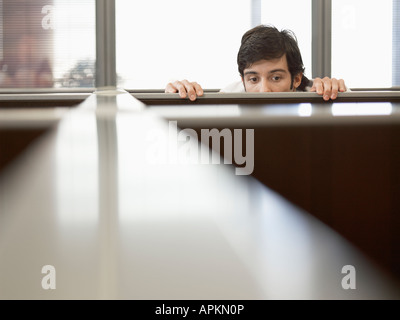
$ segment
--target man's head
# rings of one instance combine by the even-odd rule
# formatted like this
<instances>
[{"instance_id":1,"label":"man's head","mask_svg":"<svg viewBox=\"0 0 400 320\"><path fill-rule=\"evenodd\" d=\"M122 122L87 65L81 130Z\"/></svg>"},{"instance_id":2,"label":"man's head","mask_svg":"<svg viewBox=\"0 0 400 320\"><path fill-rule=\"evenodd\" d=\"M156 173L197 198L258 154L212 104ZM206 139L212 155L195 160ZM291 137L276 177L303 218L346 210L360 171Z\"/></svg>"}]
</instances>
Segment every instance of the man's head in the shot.
<instances>
[{"instance_id":1,"label":"man's head","mask_svg":"<svg viewBox=\"0 0 400 320\"><path fill-rule=\"evenodd\" d=\"M304 75L304 67L301 55L295 35L290 30L285 30L279 31L276 27L270 26L260 25L248 31L243 35L240 48L237 57L238 69L247 92L252 92L273 91L277 92L286 91L304 90L308 80Z\"/></svg>"}]
</instances>

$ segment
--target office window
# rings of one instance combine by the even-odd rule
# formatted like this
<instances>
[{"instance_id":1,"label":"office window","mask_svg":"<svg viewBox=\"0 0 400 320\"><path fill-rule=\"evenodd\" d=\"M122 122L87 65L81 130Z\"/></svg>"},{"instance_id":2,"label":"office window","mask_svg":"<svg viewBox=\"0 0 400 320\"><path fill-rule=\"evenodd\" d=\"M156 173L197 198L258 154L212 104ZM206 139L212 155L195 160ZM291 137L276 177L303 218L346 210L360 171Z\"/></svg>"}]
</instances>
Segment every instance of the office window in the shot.
<instances>
[{"instance_id":1,"label":"office window","mask_svg":"<svg viewBox=\"0 0 400 320\"><path fill-rule=\"evenodd\" d=\"M187 79L198 82L205 88L221 88L234 81L240 79L236 59L242 34L258 23L273 24L280 29L291 29L297 35L307 74L311 75L311 0L296 1L290 0L276 2L271 0L220 0L216 1L172 0L168 1L158 0L142 1L116 0L116 11L117 71L120 86L130 89L163 88L169 81L177 79Z\"/></svg>"},{"instance_id":2,"label":"office window","mask_svg":"<svg viewBox=\"0 0 400 320\"><path fill-rule=\"evenodd\" d=\"M220 0L216 1L206 0L200 2L193 0L150 0L146 1L116 0L116 45L118 86L128 89L162 89L170 80L186 78L200 83L205 88L221 88L239 79L236 60L237 53L243 33L259 23L275 25L279 29L290 29L296 34L302 54L306 76L311 77L312 72L311 53L312 44L311 23L312 19L311 0ZM95 87L96 31L96 0L0 0L0 88L28 88ZM333 0L332 5L332 77L344 78L349 87L357 88L400 86L400 35L400 5L398 0Z\"/></svg>"},{"instance_id":3,"label":"office window","mask_svg":"<svg viewBox=\"0 0 400 320\"><path fill-rule=\"evenodd\" d=\"M393 40L392 33L393 16L392 11L392 0L383 0L379 1L371 0L334 0L332 3L332 76L343 78L350 87L357 88L392 87L392 44Z\"/></svg>"},{"instance_id":4,"label":"office window","mask_svg":"<svg viewBox=\"0 0 400 320\"><path fill-rule=\"evenodd\" d=\"M303 61L305 68L305 74L308 78L312 77L311 57L312 47L312 19L311 15L312 11L311 6L311 0L282 0L278 1L272 0L261 0L261 23L266 24L271 24L275 26L280 30L284 29L288 29L294 32L297 38Z\"/></svg>"},{"instance_id":5,"label":"office window","mask_svg":"<svg viewBox=\"0 0 400 320\"><path fill-rule=\"evenodd\" d=\"M237 68L236 57L240 45L241 35L251 27L251 0L205 0L201 1L189 0L150 0L144 1L116 0L116 43L118 86L128 89L164 88L169 81L175 79L186 79L199 82L204 88L221 88L240 78Z\"/></svg>"},{"instance_id":6,"label":"office window","mask_svg":"<svg viewBox=\"0 0 400 320\"><path fill-rule=\"evenodd\" d=\"M60 87L95 87L96 36L95 0L54 0L54 39L53 43L54 49L54 68L55 86Z\"/></svg>"},{"instance_id":7,"label":"office window","mask_svg":"<svg viewBox=\"0 0 400 320\"><path fill-rule=\"evenodd\" d=\"M94 86L95 38L95 0L1 0L0 8L0 88L41 88Z\"/></svg>"}]
</instances>

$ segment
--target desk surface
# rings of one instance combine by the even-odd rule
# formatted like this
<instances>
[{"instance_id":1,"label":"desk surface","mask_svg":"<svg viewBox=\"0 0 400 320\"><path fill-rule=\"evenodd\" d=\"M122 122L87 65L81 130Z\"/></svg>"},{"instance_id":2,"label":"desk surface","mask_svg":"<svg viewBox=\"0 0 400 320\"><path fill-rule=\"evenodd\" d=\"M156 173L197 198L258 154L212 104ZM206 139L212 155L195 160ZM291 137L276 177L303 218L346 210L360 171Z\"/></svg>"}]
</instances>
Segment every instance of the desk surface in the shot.
<instances>
[{"instance_id":1,"label":"desk surface","mask_svg":"<svg viewBox=\"0 0 400 320\"><path fill-rule=\"evenodd\" d=\"M399 286L334 231L249 176L238 176L230 165L212 165L198 164L188 155L179 154L183 162L158 161L165 150L175 152L174 138L168 131L168 122L148 111L135 99L122 92L97 92L78 107L68 111L59 122L0 175L0 299L399 299ZM55 268L56 289L44 290L41 284L46 275L41 269L49 264ZM342 282L346 275L341 269L346 266L355 266L357 289L343 289Z\"/></svg>"}]
</instances>

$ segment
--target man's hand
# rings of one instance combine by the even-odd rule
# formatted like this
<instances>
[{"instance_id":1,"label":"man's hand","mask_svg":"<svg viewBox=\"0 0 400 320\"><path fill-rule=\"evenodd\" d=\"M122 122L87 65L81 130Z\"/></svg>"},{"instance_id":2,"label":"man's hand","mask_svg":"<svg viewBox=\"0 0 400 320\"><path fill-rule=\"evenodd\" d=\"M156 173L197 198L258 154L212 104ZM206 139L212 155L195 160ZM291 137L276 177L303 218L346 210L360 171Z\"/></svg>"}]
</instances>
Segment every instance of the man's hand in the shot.
<instances>
[{"instance_id":1,"label":"man's hand","mask_svg":"<svg viewBox=\"0 0 400 320\"><path fill-rule=\"evenodd\" d=\"M324 77L323 79L319 78L317 78L313 79L313 85L311 89L310 90L311 92L315 92L320 95L323 95L323 99L326 101L330 99L334 100L335 99L337 98L338 92L344 92L347 90L343 79L339 79Z\"/></svg>"},{"instance_id":2,"label":"man's hand","mask_svg":"<svg viewBox=\"0 0 400 320\"><path fill-rule=\"evenodd\" d=\"M188 96L191 101L195 101L197 97L198 96L202 96L204 92L203 91L202 87L196 82L190 82L186 80L181 80L183 81L176 81L172 83L168 83L165 89L165 93L179 93L179 94L181 98L185 98Z\"/></svg>"}]
</instances>

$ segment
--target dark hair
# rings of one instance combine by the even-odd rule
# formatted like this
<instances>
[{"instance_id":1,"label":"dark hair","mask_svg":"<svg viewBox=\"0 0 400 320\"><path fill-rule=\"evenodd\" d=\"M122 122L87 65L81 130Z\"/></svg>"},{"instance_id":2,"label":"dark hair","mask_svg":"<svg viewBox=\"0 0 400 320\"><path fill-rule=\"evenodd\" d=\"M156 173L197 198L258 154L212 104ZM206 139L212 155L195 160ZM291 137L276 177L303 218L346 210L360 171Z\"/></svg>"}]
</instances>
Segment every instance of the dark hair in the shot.
<instances>
[{"instance_id":1,"label":"dark hair","mask_svg":"<svg viewBox=\"0 0 400 320\"><path fill-rule=\"evenodd\" d=\"M259 25L249 30L242 36L241 45L237 57L238 69L241 76L244 77L244 70L256 62L262 60L269 60L279 58L286 54L287 61L292 80L292 85L295 76L300 73L303 73L303 75L301 83L297 89L304 91L309 82L309 81L304 75L304 70L305 70L295 34L289 30L285 30L279 31L276 27L269 25Z\"/></svg>"}]
</instances>

